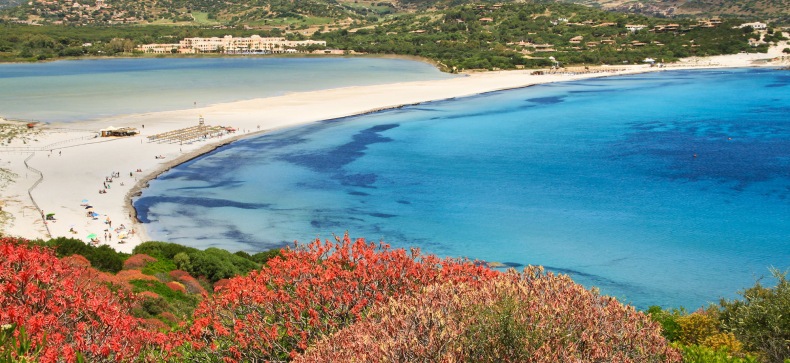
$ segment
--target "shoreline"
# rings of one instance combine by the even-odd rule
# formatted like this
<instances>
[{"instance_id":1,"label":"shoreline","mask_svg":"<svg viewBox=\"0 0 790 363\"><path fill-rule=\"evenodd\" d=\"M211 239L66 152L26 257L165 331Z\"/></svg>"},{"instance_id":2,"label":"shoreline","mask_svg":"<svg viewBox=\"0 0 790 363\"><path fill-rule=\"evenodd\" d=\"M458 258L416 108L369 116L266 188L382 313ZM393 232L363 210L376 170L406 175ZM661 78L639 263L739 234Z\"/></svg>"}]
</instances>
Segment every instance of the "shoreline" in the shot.
<instances>
[{"instance_id":1,"label":"shoreline","mask_svg":"<svg viewBox=\"0 0 790 363\"><path fill-rule=\"evenodd\" d=\"M345 118L431 102L524 88L540 84L669 70L717 68L782 67L790 64L790 58L779 63L765 62L756 66L753 62L774 58L770 54L745 54L692 59L662 68L639 65L616 67L596 67L597 73L576 74L568 73L532 75L530 70L469 73L462 77L441 80L349 87L294 93L271 97L211 105L200 108L116 116L96 120L51 124L41 130L42 136L24 146L13 145L0 154L0 158L16 176L0 193L6 202L1 209L11 215L10 221L3 221L3 234L33 239L51 237L72 237L87 241L86 236L92 233L97 235L100 242L123 252L130 252L134 246L148 240L148 232L140 221L131 199L140 195L150 182L174 167L242 139L281 129L295 127L315 122ZM237 133L185 144L161 143L146 141L147 136L194 125L200 115L206 115L206 124L232 126L238 129ZM91 132L110 125L121 127L137 127L140 135L124 138L90 138ZM27 192L34 182L30 177L32 173L22 164L25 159L43 174L41 182L30 191L30 195L46 214L55 213L56 220L46 224ZM106 194L96 195L100 180L107 179L108 175L118 175L111 185ZM100 218L88 218L82 201L88 201ZM113 228L122 224L127 228L113 235ZM102 229L110 233L111 239L101 240ZM118 243L118 235L127 234L125 244Z\"/></svg>"}]
</instances>

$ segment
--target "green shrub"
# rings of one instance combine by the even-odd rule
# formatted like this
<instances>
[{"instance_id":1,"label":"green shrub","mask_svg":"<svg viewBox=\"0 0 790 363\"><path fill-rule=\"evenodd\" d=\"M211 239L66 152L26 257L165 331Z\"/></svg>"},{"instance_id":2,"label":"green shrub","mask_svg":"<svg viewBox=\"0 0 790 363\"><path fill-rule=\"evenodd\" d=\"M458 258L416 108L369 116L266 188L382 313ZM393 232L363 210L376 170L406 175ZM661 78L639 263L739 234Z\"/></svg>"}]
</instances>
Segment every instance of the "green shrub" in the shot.
<instances>
[{"instance_id":1,"label":"green shrub","mask_svg":"<svg viewBox=\"0 0 790 363\"><path fill-rule=\"evenodd\" d=\"M275 249L271 249L267 251L259 252L251 256L251 260L260 264L266 264L269 260L273 258L281 255L281 251L280 247Z\"/></svg>"},{"instance_id":2,"label":"green shrub","mask_svg":"<svg viewBox=\"0 0 790 363\"><path fill-rule=\"evenodd\" d=\"M180 252L174 256L173 261L174 262L177 269L181 269L182 270L187 271L191 269L191 261L188 254L184 253L185 252Z\"/></svg>"},{"instance_id":3,"label":"green shrub","mask_svg":"<svg viewBox=\"0 0 790 363\"><path fill-rule=\"evenodd\" d=\"M254 269L258 269L259 265L252 261L234 254L229 253L228 251L216 248L209 248L204 251L197 251L189 254L190 265L188 271L191 275L196 277L203 276L212 283L224 278L229 278L238 275L243 275Z\"/></svg>"},{"instance_id":4,"label":"green shrub","mask_svg":"<svg viewBox=\"0 0 790 363\"><path fill-rule=\"evenodd\" d=\"M773 269L772 274L777 280L777 285L772 288L763 287L759 281L752 287L740 292L744 300L721 301L721 321L724 328L730 331L746 346L747 350L758 353L766 363L783 363L790 355L790 312L790 283L787 279L787 272L783 272Z\"/></svg>"},{"instance_id":5,"label":"green shrub","mask_svg":"<svg viewBox=\"0 0 790 363\"><path fill-rule=\"evenodd\" d=\"M60 237L47 241L44 245L51 247L55 250L56 255L59 257L71 256L76 254L84 257L90 261L92 266L98 270L116 273L123 268L123 262L129 255L118 252L108 245L101 245L97 247L92 246L80 240L71 238Z\"/></svg>"},{"instance_id":6,"label":"green shrub","mask_svg":"<svg viewBox=\"0 0 790 363\"><path fill-rule=\"evenodd\" d=\"M650 306L647 311L647 312L651 318L662 326L662 334L671 342L679 341L681 333L680 326L677 321L684 311L675 309L671 311L664 310L659 306Z\"/></svg>"},{"instance_id":7,"label":"green shrub","mask_svg":"<svg viewBox=\"0 0 790 363\"><path fill-rule=\"evenodd\" d=\"M152 317L160 314L166 310L168 305L166 301L162 297L158 298L146 297L140 303L141 309L146 313Z\"/></svg>"},{"instance_id":8,"label":"green shrub","mask_svg":"<svg viewBox=\"0 0 790 363\"><path fill-rule=\"evenodd\" d=\"M149 275L153 275L155 276L160 273L166 273L173 270L177 269L176 264L172 261L164 258L148 264L140 271L144 274Z\"/></svg>"},{"instance_id":9,"label":"green shrub","mask_svg":"<svg viewBox=\"0 0 790 363\"><path fill-rule=\"evenodd\" d=\"M684 344L689 345L694 345L701 344L707 339L720 333L718 320L714 313L710 312L696 312L691 314L678 317L676 320L680 328L680 332L679 341Z\"/></svg>"},{"instance_id":10,"label":"green shrub","mask_svg":"<svg viewBox=\"0 0 790 363\"><path fill-rule=\"evenodd\" d=\"M150 242L145 242L135 247L133 251L134 254L145 254L159 259L164 258L172 260L175 255L182 252L187 253L191 253L199 251L198 249L177 244L165 242L149 241Z\"/></svg>"},{"instance_id":11,"label":"green shrub","mask_svg":"<svg viewBox=\"0 0 790 363\"><path fill-rule=\"evenodd\" d=\"M135 315L142 318L157 317L164 312L168 312L173 314L181 319L186 319L192 315L199 301L197 297L186 294L182 292L172 290L163 283L157 281L143 280L133 280L129 282L133 287L133 291L137 293L145 291L149 291L157 294L160 298L144 297L141 303L140 308L135 310ZM168 319L165 322L170 325L173 322Z\"/></svg>"},{"instance_id":12,"label":"green shrub","mask_svg":"<svg viewBox=\"0 0 790 363\"><path fill-rule=\"evenodd\" d=\"M86 254L89 254L90 246L81 240L63 237L57 237L59 238L52 239L44 244L51 247L55 250L57 256L62 257L77 254L87 257Z\"/></svg>"},{"instance_id":13,"label":"green shrub","mask_svg":"<svg viewBox=\"0 0 790 363\"><path fill-rule=\"evenodd\" d=\"M755 357L751 356L739 357L732 354L725 348L716 349L704 346L675 344L674 346L680 350L683 356L683 363L758 363L759 361Z\"/></svg>"}]
</instances>

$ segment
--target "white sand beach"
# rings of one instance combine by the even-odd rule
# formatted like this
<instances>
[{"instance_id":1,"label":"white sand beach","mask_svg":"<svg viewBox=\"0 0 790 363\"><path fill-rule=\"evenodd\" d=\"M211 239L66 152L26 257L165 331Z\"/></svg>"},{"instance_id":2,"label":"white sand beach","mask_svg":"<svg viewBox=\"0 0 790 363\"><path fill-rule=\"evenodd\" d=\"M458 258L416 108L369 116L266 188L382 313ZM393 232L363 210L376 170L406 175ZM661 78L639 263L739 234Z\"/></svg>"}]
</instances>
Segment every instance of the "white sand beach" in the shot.
<instances>
[{"instance_id":1,"label":"white sand beach","mask_svg":"<svg viewBox=\"0 0 790 363\"><path fill-rule=\"evenodd\" d=\"M108 244L119 251L130 252L137 244L148 240L143 226L137 222L130 201L151 179L174 166L236 139L272 130L411 104L466 96L545 83L681 68L742 67L764 66L781 67L790 65L790 57L780 51L788 45L783 44L766 54L748 54L686 59L663 68L644 65L608 67L597 67L589 73L570 72L534 75L532 70L475 73L453 79L342 88L290 94L274 97L215 105L194 109L117 116L102 120L45 125L37 129L27 142L15 141L0 148L0 167L11 171L0 182L3 217L0 221L3 235L45 240L61 236L77 238L87 242L89 234L95 234L100 244ZM207 125L228 126L237 129L235 133L190 143L149 141L148 136L197 125L201 114ZM135 127L141 134L128 137L98 137L98 130L110 127ZM54 213L54 220L44 220L43 215Z\"/></svg>"}]
</instances>

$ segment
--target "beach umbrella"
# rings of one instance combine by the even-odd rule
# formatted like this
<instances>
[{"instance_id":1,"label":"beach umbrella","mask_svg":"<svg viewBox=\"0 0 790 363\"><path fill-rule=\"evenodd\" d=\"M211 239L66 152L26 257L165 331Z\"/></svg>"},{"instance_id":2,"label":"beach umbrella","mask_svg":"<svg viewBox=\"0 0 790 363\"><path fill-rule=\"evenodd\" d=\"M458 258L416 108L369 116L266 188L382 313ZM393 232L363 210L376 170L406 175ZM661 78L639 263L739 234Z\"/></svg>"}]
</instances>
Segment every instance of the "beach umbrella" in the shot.
<instances>
[{"instance_id":1,"label":"beach umbrella","mask_svg":"<svg viewBox=\"0 0 790 363\"><path fill-rule=\"evenodd\" d=\"M99 214L94 212L90 215L93 217L98 217L99 215Z\"/></svg>"},{"instance_id":2,"label":"beach umbrella","mask_svg":"<svg viewBox=\"0 0 790 363\"><path fill-rule=\"evenodd\" d=\"M93 239L97 238L97 235L94 233L92 233L88 235L87 238L88 239L92 240Z\"/></svg>"},{"instance_id":3,"label":"beach umbrella","mask_svg":"<svg viewBox=\"0 0 790 363\"><path fill-rule=\"evenodd\" d=\"M84 199L80 202L83 204L87 204L88 202L88 200L86 199Z\"/></svg>"}]
</instances>

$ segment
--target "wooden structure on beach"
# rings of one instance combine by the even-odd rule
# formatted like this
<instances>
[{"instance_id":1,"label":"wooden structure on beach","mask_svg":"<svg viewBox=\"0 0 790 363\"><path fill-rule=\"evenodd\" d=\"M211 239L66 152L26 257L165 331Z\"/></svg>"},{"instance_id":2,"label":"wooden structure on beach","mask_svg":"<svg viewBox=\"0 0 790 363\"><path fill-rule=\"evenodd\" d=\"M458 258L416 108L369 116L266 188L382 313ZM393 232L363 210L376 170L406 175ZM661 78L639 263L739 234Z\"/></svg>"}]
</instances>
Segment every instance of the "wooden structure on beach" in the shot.
<instances>
[{"instance_id":1,"label":"wooden structure on beach","mask_svg":"<svg viewBox=\"0 0 790 363\"><path fill-rule=\"evenodd\" d=\"M115 127L111 126L107 128L100 130L101 137L120 137L133 136L139 133L136 128L128 127L117 128Z\"/></svg>"},{"instance_id":2,"label":"wooden structure on beach","mask_svg":"<svg viewBox=\"0 0 790 363\"><path fill-rule=\"evenodd\" d=\"M197 126L195 126L169 131L153 135L147 137L150 142L154 142L161 143L165 142L170 143L189 143L203 139L211 138L222 135L228 132L226 128L221 126L214 126L206 125L202 122Z\"/></svg>"}]
</instances>

